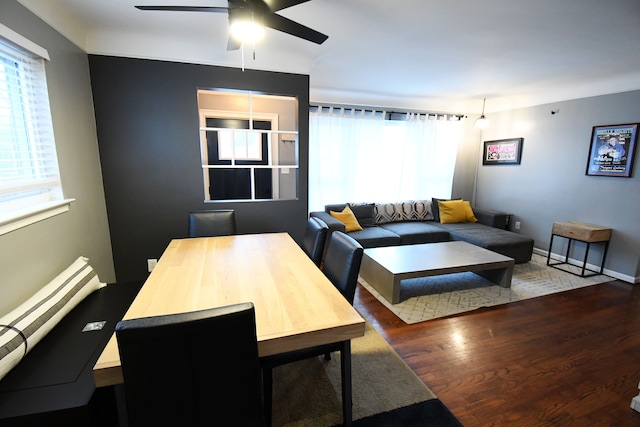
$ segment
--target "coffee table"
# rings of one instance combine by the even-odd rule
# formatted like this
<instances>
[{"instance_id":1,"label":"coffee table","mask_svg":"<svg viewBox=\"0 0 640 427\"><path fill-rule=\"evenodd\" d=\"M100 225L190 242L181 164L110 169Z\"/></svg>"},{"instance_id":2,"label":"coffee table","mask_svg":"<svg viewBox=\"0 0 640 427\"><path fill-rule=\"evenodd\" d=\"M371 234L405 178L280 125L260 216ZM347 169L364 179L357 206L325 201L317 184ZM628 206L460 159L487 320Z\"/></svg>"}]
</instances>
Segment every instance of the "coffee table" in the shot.
<instances>
[{"instance_id":1,"label":"coffee table","mask_svg":"<svg viewBox=\"0 0 640 427\"><path fill-rule=\"evenodd\" d=\"M393 305L400 302L401 281L406 279L464 272L473 272L505 288L510 287L515 262L513 259L463 241L448 242L382 247L365 249L360 272L360 276L365 280Z\"/></svg>"}]
</instances>

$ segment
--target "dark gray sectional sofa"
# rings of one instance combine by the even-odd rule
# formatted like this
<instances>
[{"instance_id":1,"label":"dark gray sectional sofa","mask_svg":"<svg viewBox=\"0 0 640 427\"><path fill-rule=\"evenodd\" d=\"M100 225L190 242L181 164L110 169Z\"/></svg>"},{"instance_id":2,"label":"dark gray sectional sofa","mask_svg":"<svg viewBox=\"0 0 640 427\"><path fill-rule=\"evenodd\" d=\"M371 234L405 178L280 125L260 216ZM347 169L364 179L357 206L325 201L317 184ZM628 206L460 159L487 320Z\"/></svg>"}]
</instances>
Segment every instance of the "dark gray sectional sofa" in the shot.
<instances>
[{"instance_id":1,"label":"dark gray sectional sofa","mask_svg":"<svg viewBox=\"0 0 640 427\"><path fill-rule=\"evenodd\" d=\"M440 223L437 210L437 199L378 204L374 203L335 204L325 205L325 211L311 212L310 216L317 217L327 224L330 232L337 230L345 232L345 224L330 215L330 211L341 212L348 204L362 228L362 230L347 233L360 243L364 248L442 242L454 240L464 241L513 258L517 264L531 261L534 243L533 239L507 230L510 215L502 212L472 209L479 222L444 224Z\"/></svg>"}]
</instances>

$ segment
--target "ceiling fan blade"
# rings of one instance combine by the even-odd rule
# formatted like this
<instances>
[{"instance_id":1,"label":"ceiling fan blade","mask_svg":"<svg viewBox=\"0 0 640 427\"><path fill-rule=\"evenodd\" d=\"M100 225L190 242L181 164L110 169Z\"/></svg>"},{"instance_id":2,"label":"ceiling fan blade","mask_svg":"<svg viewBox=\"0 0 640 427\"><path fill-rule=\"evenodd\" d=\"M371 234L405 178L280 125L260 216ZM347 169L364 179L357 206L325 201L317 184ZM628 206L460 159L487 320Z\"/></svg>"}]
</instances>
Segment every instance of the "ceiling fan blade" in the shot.
<instances>
[{"instance_id":1,"label":"ceiling fan blade","mask_svg":"<svg viewBox=\"0 0 640 427\"><path fill-rule=\"evenodd\" d=\"M268 7L271 12L274 12L306 2L310 0L263 0Z\"/></svg>"},{"instance_id":2,"label":"ceiling fan blade","mask_svg":"<svg viewBox=\"0 0 640 427\"><path fill-rule=\"evenodd\" d=\"M318 44L321 44L328 39L328 36L310 28L286 18L276 14L268 14L263 17L264 21L264 25L274 29Z\"/></svg>"},{"instance_id":3,"label":"ceiling fan blade","mask_svg":"<svg viewBox=\"0 0 640 427\"><path fill-rule=\"evenodd\" d=\"M177 11L200 12L217 12L224 13L228 12L228 8L222 7L191 6L134 6L140 10L163 11Z\"/></svg>"}]
</instances>

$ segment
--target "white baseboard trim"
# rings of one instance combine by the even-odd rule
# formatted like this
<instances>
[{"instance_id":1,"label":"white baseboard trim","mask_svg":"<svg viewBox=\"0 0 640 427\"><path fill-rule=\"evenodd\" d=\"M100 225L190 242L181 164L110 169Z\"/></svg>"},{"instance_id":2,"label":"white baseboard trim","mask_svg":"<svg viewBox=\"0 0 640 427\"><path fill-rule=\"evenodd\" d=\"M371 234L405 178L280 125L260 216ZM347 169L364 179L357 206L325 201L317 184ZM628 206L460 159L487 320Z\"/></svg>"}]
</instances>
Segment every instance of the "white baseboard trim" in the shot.
<instances>
[{"instance_id":1,"label":"white baseboard trim","mask_svg":"<svg viewBox=\"0 0 640 427\"><path fill-rule=\"evenodd\" d=\"M620 280L630 283L635 284L640 283L640 277L635 277L627 275L611 270L605 268L602 273L613 278ZM533 252L546 258L548 255L548 251L537 248L534 248ZM564 255L557 254L555 253L551 253L551 259L558 261L564 261ZM587 263L586 268L592 270L599 271L600 267L589 263ZM577 260L569 257L569 262L576 265L582 265L582 260Z\"/></svg>"}]
</instances>

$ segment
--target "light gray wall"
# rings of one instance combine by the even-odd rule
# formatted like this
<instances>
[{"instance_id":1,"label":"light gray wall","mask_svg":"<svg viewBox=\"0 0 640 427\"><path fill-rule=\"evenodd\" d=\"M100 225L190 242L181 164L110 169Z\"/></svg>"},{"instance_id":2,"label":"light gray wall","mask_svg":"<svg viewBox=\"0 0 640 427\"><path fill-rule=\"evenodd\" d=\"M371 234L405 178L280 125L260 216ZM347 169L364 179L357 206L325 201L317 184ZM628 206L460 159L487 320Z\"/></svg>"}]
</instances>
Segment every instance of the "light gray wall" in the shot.
<instances>
[{"instance_id":1,"label":"light gray wall","mask_svg":"<svg viewBox=\"0 0 640 427\"><path fill-rule=\"evenodd\" d=\"M80 256L87 256L102 281L112 283L115 279L98 148L87 55L14 0L1 0L0 5L0 23L19 33L47 50L51 59L46 65L47 78L58 157L65 197L76 199L68 212L7 234L0 237L0 315L9 311L30 296Z\"/></svg>"},{"instance_id":2,"label":"light gray wall","mask_svg":"<svg viewBox=\"0 0 640 427\"><path fill-rule=\"evenodd\" d=\"M463 137L459 144L457 154L453 180L452 185L452 197L471 201L473 206L475 206L474 194L475 188L475 181L478 165L477 161L479 153L479 141L481 137L481 131L473 126L475 118L468 118L464 120Z\"/></svg>"},{"instance_id":3,"label":"light gray wall","mask_svg":"<svg viewBox=\"0 0 640 427\"><path fill-rule=\"evenodd\" d=\"M476 205L480 207L501 210L513 213L516 220L521 222L521 233L535 238L535 247L544 250L548 249L553 222L574 220L613 228L613 233L605 269L628 281L636 281L640 275L640 228L638 224L640 209L640 167L636 156L632 178L589 176L585 174L593 126L635 123L640 122L640 91L622 93L575 100L490 114L491 126L482 132L481 141L524 137L522 161L520 165L481 166L481 157L476 157L478 166ZM589 258L594 264L598 263L601 250L597 249ZM584 245L578 244L575 257L581 259ZM554 254L563 250L554 240Z\"/></svg>"}]
</instances>

